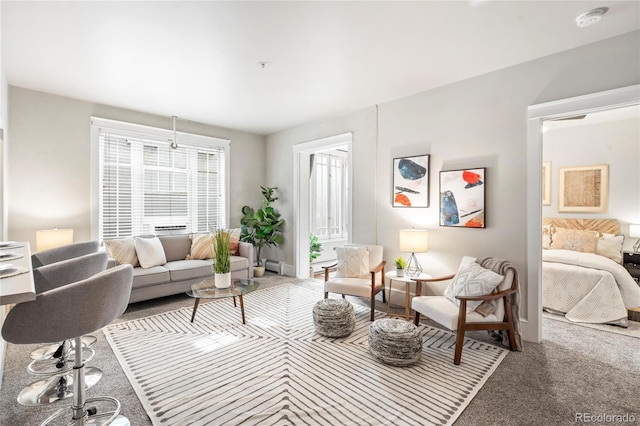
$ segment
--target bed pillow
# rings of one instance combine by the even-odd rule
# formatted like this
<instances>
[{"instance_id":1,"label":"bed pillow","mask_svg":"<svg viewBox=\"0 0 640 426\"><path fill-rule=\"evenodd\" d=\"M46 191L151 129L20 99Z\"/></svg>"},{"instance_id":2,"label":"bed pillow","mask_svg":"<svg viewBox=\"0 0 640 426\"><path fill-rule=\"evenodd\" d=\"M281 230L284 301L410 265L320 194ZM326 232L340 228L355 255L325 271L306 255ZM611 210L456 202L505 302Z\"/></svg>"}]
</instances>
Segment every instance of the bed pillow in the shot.
<instances>
[{"instance_id":1,"label":"bed pillow","mask_svg":"<svg viewBox=\"0 0 640 426\"><path fill-rule=\"evenodd\" d=\"M337 259L337 271L335 276L338 278L369 278L369 253L367 247L336 247Z\"/></svg>"},{"instance_id":2,"label":"bed pillow","mask_svg":"<svg viewBox=\"0 0 640 426\"><path fill-rule=\"evenodd\" d=\"M564 228L554 228L552 236L552 240L550 246L551 249L560 249L571 250L581 252L595 253L596 245L598 237L598 233L595 231L570 229Z\"/></svg>"},{"instance_id":3,"label":"bed pillow","mask_svg":"<svg viewBox=\"0 0 640 426\"><path fill-rule=\"evenodd\" d=\"M195 234L191 235L191 245L190 254L186 258L187 260L196 259L202 260L213 259L215 252L212 237L209 233L203 233L201 234Z\"/></svg>"},{"instance_id":4,"label":"bed pillow","mask_svg":"<svg viewBox=\"0 0 640 426\"><path fill-rule=\"evenodd\" d=\"M130 264L134 267L138 266L138 258L136 252L134 238L132 237L125 237L121 238L117 238L104 240L104 245L109 256L115 259L117 265Z\"/></svg>"},{"instance_id":5,"label":"bed pillow","mask_svg":"<svg viewBox=\"0 0 640 426\"><path fill-rule=\"evenodd\" d=\"M455 296L478 296L490 294L504 279L503 276L483 267L476 263L472 263L458 271L454 278L445 290L444 296L458 306L460 306L460 302ZM483 301L467 301L467 311L473 310L480 305Z\"/></svg>"},{"instance_id":6,"label":"bed pillow","mask_svg":"<svg viewBox=\"0 0 640 426\"><path fill-rule=\"evenodd\" d=\"M604 233L599 239L598 237L595 253L602 256L609 258L617 263L622 263L622 251L624 240L624 235L617 236L612 234L608 234Z\"/></svg>"},{"instance_id":7,"label":"bed pillow","mask_svg":"<svg viewBox=\"0 0 640 426\"><path fill-rule=\"evenodd\" d=\"M149 267L164 265L167 261L162 244L158 237L145 238L143 237L135 237L135 246L138 259L142 268L151 268Z\"/></svg>"},{"instance_id":8,"label":"bed pillow","mask_svg":"<svg viewBox=\"0 0 640 426\"><path fill-rule=\"evenodd\" d=\"M552 242L551 237L552 232L551 225L544 225L542 228L542 245L543 249L550 249L551 243Z\"/></svg>"}]
</instances>

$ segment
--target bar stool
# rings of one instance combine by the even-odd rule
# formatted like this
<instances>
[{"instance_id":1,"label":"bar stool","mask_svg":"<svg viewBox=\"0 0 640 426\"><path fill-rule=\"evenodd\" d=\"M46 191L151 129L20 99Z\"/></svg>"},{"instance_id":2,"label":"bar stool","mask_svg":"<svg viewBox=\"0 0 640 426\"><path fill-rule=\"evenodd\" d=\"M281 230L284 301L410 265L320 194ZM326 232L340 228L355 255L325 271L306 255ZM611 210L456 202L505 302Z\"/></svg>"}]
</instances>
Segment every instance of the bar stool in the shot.
<instances>
[{"instance_id":1,"label":"bar stool","mask_svg":"<svg viewBox=\"0 0 640 426\"><path fill-rule=\"evenodd\" d=\"M61 342L47 347L60 347L58 353L45 354L31 361L27 368L27 372L42 378L24 388L19 394L17 399L20 404L30 406L47 404L72 395L73 391L71 387L73 366L72 359L74 355L75 347L68 339ZM33 270L34 284L38 295L69 284L86 279L106 269L108 254L104 252L97 252L50 264ZM89 368L86 372L86 383L89 388L101 379L101 373L96 369ZM43 310L40 314L45 320L52 318L52 312ZM93 356L93 349L88 355ZM73 309L69 305L66 309Z\"/></svg>"},{"instance_id":2,"label":"bar stool","mask_svg":"<svg viewBox=\"0 0 640 426\"><path fill-rule=\"evenodd\" d=\"M32 254L31 259L32 267L34 270L40 267L98 252L99 246L99 241L85 241L66 245L59 247L43 250ZM73 342L60 342L60 343L45 346L32 351L30 355L31 359L60 359L63 355L63 350L68 352L69 347L73 347ZM93 346L97 340L95 336L83 336L82 341L86 347ZM65 348L65 344L70 345Z\"/></svg>"},{"instance_id":3,"label":"bar stool","mask_svg":"<svg viewBox=\"0 0 640 426\"><path fill-rule=\"evenodd\" d=\"M71 424L78 426L88 424L105 425L110 424L129 425L128 419L120 415L121 406L118 400L112 397L85 398L85 367L83 359L84 346L80 343L82 335L96 331L109 324L126 310L131 291L133 272L131 265L120 265L83 280L48 290L36 295L36 300L18 304L9 313L2 328L2 336L8 342L19 344L28 344L75 339L76 343L73 377L73 398ZM92 407L87 408L87 403L108 402L114 405L114 411L99 413ZM65 413L69 409L63 408L45 420L41 425L48 424Z\"/></svg>"}]
</instances>

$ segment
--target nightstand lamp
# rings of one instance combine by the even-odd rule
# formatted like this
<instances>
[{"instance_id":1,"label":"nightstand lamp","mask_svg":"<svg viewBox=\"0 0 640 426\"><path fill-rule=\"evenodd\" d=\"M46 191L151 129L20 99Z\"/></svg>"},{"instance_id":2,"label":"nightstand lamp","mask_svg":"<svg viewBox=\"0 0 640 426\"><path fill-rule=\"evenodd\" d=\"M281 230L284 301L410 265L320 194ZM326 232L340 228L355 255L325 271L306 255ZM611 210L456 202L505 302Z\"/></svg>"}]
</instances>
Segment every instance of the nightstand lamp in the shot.
<instances>
[{"instance_id":1,"label":"nightstand lamp","mask_svg":"<svg viewBox=\"0 0 640 426\"><path fill-rule=\"evenodd\" d=\"M629 236L634 238L638 238L636 242L633 246L633 250L636 254L637 253L639 252L640 244L640 224L630 224L629 229Z\"/></svg>"},{"instance_id":2,"label":"nightstand lamp","mask_svg":"<svg viewBox=\"0 0 640 426\"><path fill-rule=\"evenodd\" d=\"M429 248L428 234L428 230L412 229L400 230L399 241L400 251L407 252L411 252L411 255L408 260L406 270L407 275L414 277L418 276L422 273L422 269L415 255L416 252L427 252Z\"/></svg>"}]
</instances>

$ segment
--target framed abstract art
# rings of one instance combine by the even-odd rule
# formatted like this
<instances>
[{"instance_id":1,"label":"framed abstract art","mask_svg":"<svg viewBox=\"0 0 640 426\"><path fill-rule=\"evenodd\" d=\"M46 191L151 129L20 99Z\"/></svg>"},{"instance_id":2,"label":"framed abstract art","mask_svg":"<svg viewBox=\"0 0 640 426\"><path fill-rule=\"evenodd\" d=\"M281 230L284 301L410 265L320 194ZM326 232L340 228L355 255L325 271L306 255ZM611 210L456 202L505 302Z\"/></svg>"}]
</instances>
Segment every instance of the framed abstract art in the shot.
<instances>
[{"instance_id":1,"label":"framed abstract art","mask_svg":"<svg viewBox=\"0 0 640 426\"><path fill-rule=\"evenodd\" d=\"M429 154L410 157L394 158L393 163L393 194L392 203L393 207L429 207Z\"/></svg>"},{"instance_id":2,"label":"framed abstract art","mask_svg":"<svg viewBox=\"0 0 640 426\"><path fill-rule=\"evenodd\" d=\"M485 185L486 185L485 174L486 168L476 168L474 169L469 169L445 171L440 171L440 226L455 227L485 228Z\"/></svg>"}]
</instances>

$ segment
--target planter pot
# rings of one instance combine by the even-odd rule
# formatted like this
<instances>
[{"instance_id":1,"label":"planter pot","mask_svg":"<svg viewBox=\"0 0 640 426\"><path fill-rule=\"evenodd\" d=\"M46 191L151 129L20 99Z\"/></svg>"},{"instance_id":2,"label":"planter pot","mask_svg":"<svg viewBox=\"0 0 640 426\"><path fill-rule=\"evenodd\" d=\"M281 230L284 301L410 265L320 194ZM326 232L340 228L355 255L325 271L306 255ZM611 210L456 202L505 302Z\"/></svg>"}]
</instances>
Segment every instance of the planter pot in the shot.
<instances>
[{"instance_id":1,"label":"planter pot","mask_svg":"<svg viewBox=\"0 0 640 426\"><path fill-rule=\"evenodd\" d=\"M261 277L264 275L265 271L265 266L254 266L254 277Z\"/></svg>"},{"instance_id":2,"label":"planter pot","mask_svg":"<svg viewBox=\"0 0 640 426\"><path fill-rule=\"evenodd\" d=\"M218 273L214 275L215 287L218 288L226 288L230 287L231 283L231 273Z\"/></svg>"},{"instance_id":3,"label":"planter pot","mask_svg":"<svg viewBox=\"0 0 640 426\"><path fill-rule=\"evenodd\" d=\"M399 277L404 277L405 275L405 270L403 269L397 268L396 271L396 276Z\"/></svg>"}]
</instances>

